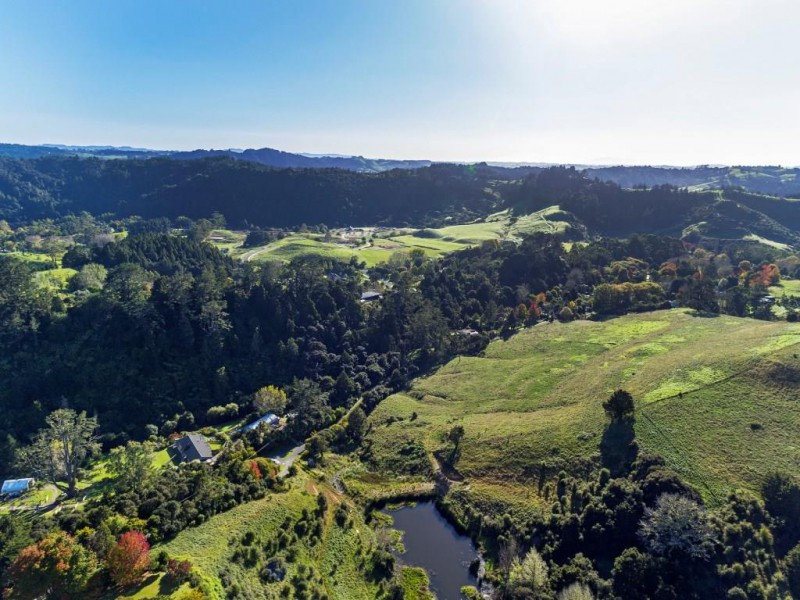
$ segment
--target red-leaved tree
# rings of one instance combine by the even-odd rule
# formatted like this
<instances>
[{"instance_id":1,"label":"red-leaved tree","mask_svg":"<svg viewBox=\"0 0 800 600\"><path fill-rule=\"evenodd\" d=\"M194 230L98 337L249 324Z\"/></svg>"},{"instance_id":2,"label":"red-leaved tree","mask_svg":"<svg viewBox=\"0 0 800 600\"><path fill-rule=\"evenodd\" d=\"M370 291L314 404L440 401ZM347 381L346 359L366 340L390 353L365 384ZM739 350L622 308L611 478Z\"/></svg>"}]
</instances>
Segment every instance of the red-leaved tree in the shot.
<instances>
[{"instance_id":1,"label":"red-leaved tree","mask_svg":"<svg viewBox=\"0 0 800 600\"><path fill-rule=\"evenodd\" d=\"M14 597L29 598L44 596L53 596L71 598L83 598L83 593L90 578L97 568L97 562L94 554L79 544L74 538L63 532L55 532L47 536L35 544L22 549L9 570L9 575L14 587Z\"/></svg>"},{"instance_id":2,"label":"red-leaved tree","mask_svg":"<svg viewBox=\"0 0 800 600\"><path fill-rule=\"evenodd\" d=\"M143 533L135 531L131 531L121 535L116 545L110 549L107 559L107 565L113 579L117 584L125 586L137 582L143 575L150 565L150 546Z\"/></svg>"},{"instance_id":3,"label":"red-leaved tree","mask_svg":"<svg viewBox=\"0 0 800 600\"><path fill-rule=\"evenodd\" d=\"M261 480L263 476L261 470L256 462L251 460L248 464L250 470L255 479Z\"/></svg>"}]
</instances>

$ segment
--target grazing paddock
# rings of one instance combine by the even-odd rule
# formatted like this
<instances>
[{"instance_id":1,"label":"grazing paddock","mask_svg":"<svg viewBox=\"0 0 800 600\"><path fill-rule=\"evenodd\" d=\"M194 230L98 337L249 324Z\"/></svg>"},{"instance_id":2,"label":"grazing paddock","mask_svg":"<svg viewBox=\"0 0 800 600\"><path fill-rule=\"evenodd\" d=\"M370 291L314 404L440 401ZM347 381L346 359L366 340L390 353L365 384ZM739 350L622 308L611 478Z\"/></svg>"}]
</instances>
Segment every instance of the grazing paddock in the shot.
<instances>
[{"instance_id":1,"label":"grazing paddock","mask_svg":"<svg viewBox=\"0 0 800 600\"><path fill-rule=\"evenodd\" d=\"M685 308L622 317L600 322L582 321L536 325L507 339L492 342L481 357L457 357L430 376L416 380L407 392L388 397L370 416L371 463L385 472L409 473L423 465L418 452L408 451L419 446L430 456L449 447L444 435L456 424L465 428L456 469L480 503L533 508L541 502L542 477L562 469L577 471L597 464L606 420L601 404L617 388L627 389L637 401L635 434L641 448L661 455L712 503L736 487L757 491L765 475L777 469L800 476L800 414L797 391L800 380L800 325L723 316L708 318L695 316Z\"/></svg>"}]
</instances>

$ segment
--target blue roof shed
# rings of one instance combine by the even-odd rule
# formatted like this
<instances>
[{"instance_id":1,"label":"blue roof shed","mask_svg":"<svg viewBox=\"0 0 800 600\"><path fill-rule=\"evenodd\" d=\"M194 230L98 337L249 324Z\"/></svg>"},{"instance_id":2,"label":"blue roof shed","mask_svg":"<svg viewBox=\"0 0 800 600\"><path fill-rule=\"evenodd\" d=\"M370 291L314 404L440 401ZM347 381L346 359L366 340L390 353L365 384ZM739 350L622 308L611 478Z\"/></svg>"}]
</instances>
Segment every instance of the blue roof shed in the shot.
<instances>
[{"instance_id":1,"label":"blue roof shed","mask_svg":"<svg viewBox=\"0 0 800 600\"><path fill-rule=\"evenodd\" d=\"M26 491L35 483L35 479L31 478L27 478L23 479L8 480L4 481L0 490L0 494L5 495L11 495L20 494Z\"/></svg>"},{"instance_id":2,"label":"blue roof shed","mask_svg":"<svg viewBox=\"0 0 800 600\"><path fill-rule=\"evenodd\" d=\"M272 413L267 413L260 418L253 422L243 427L242 426L242 431L250 431L254 430L262 423L266 423L273 428L277 428L280 421L279 417Z\"/></svg>"}]
</instances>

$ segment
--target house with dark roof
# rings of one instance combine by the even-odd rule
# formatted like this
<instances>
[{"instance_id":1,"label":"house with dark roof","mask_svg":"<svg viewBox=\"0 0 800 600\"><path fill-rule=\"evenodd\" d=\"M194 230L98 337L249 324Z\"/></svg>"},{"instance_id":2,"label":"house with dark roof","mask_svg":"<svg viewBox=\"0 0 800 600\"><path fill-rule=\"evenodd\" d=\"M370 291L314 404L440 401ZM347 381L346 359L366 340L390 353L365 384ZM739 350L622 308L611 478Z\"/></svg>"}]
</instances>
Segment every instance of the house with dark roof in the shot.
<instances>
[{"instance_id":1,"label":"house with dark roof","mask_svg":"<svg viewBox=\"0 0 800 600\"><path fill-rule=\"evenodd\" d=\"M213 453L207 441L203 435L197 434L189 434L178 440L174 444L174 448L178 455L181 462L187 462L195 460L204 461L211 459L213 457Z\"/></svg>"}]
</instances>

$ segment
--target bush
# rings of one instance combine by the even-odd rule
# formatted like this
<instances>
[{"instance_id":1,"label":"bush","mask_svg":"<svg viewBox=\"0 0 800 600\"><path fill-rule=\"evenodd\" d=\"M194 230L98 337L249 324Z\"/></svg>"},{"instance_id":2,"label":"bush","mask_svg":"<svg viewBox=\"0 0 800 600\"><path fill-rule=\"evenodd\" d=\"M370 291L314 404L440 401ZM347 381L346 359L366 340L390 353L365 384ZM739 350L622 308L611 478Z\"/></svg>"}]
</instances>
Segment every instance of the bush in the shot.
<instances>
[{"instance_id":1,"label":"bush","mask_svg":"<svg viewBox=\"0 0 800 600\"><path fill-rule=\"evenodd\" d=\"M189 580L192 570L192 563L188 560L168 559L166 566L166 573L178 583L182 583Z\"/></svg>"},{"instance_id":2,"label":"bush","mask_svg":"<svg viewBox=\"0 0 800 600\"><path fill-rule=\"evenodd\" d=\"M595 600L588 586L580 583L573 583L573 584L561 591L557 596L557 600Z\"/></svg>"},{"instance_id":3,"label":"bush","mask_svg":"<svg viewBox=\"0 0 800 600\"><path fill-rule=\"evenodd\" d=\"M477 589L473 586L463 586L460 590L461 596L467 600L481 600L481 596Z\"/></svg>"}]
</instances>

